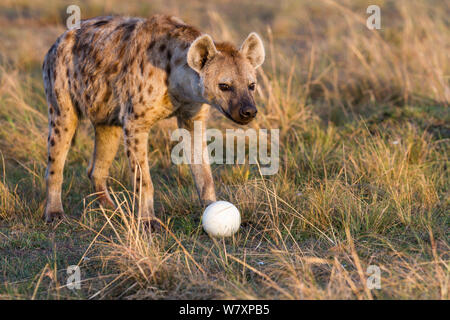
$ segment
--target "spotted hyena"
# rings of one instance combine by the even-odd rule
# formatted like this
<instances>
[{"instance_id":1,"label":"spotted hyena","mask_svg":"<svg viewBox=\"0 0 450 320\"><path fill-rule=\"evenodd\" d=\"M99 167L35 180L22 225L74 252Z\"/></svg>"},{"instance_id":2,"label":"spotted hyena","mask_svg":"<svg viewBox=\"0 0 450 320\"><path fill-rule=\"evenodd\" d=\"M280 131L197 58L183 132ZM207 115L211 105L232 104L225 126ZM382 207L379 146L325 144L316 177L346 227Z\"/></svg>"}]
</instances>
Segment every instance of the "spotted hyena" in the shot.
<instances>
[{"instance_id":1,"label":"spotted hyena","mask_svg":"<svg viewBox=\"0 0 450 320\"><path fill-rule=\"evenodd\" d=\"M248 124L257 114L254 99L256 76L255 71L263 62L265 54L262 42L257 34L251 32L239 49L227 42L214 42L210 36L199 31L176 17L157 15L148 19L124 17L99 17L82 21L80 29L69 30L62 34L48 52L43 63L43 76L49 112L48 163L46 174L47 192L45 219L49 222L63 214L61 195L64 163L79 121L84 117L89 119L95 128L95 146L88 173L102 204L113 204L107 189L106 178L123 133L126 152L140 199L141 218L150 223L155 216L153 205L153 187L149 171L147 144L149 130L156 121L176 116L179 127L192 131L194 121L201 121L204 127L209 105L216 108L228 118L239 124ZM207 161L190 166L200 199L205 205L216 200L211 170Z\"/></svg>"}]
</instances>

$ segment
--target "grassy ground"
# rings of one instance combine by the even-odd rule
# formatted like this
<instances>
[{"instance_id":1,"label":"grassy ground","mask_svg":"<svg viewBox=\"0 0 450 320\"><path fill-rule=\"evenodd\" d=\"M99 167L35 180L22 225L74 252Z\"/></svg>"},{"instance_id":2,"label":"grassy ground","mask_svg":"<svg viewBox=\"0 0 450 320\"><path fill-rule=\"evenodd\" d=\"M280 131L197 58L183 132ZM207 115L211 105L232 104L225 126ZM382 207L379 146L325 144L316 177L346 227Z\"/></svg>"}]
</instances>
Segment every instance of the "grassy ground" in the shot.
<instances>
[{"instance_id":1,"label":"grassy ground","mask_svg":"<svg viewBox=\"0 0 450 320\"><path fill-rule=\"evenodd\" d=\"M80 1L82 18L111 13L145 16L158 12L173 13L216 37L240 43L250 31L258 31L264 39L268 57L259 75L258 102L260 113L251 128L280 128L280 169L277 175L262 177L254 165L213 165L218 198L235 203L242 212L243 224L239 233L227 240L212 240L201 230L200 208L188 166L174 166L170 160L169 132L176 127L172 120L163 121L152 129L149 160L156 193L156 207L168 229L151 238L141 230L131 213L133 205L127 163L121 148L113 165L110 184L119 208L115 211L105 211L98 207L85 171L93 148L92 129L88 123L81 124L76 145L70 151L65 171L63 199L67 218L54 226L45 225L42 220L45 191L47 113L40 68L45 53L64 28L65 8L74 1L20 1L3 0L0 9L0 299L142 298L155 299L187 298L198 299L221 298L308 299L449 299L449 157L450 120L449 111L449 6L443 1L257 1L154 1L143 3L136 1ZM383 29L371 31L365 27L366 9L369 4L380 4ZM80 290L69 290L66 285L68 265L80 265L83 283ZM381 290L367 287L369 265L377 265L381 271ZM235 126L212 111L210 126L224 130Z\"/></svg>"}]
</instances>

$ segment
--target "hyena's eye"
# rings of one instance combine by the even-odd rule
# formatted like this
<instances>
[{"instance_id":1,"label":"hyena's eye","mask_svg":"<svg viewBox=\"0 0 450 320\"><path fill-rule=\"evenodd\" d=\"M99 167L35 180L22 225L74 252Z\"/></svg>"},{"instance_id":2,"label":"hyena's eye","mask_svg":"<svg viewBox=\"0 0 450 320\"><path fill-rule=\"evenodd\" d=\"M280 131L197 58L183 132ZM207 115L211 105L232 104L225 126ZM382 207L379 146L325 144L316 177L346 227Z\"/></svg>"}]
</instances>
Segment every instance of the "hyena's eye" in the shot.
<instances>
[{"instance_id":1,"label":"hyena's eye","mask_svg":"<svg viewBox=\"0 0 450 320\"><path fill-rule=\"evenodd\" d=\"M231 91L232 89L233 88L229 85L224 83L221 83L218 85L220 90L223 91Z\"/></svg>"},{"instance_id":2,"label":"hyena's eye","mask_svg":"<svg viewBox=\"0 0 450 320\"><path fill-rule=\"evenodd\" d=\"M249 90L254 91L255 89L256 84L255 83L251 83L248 87Z\"/></svg>"}]
</instances>

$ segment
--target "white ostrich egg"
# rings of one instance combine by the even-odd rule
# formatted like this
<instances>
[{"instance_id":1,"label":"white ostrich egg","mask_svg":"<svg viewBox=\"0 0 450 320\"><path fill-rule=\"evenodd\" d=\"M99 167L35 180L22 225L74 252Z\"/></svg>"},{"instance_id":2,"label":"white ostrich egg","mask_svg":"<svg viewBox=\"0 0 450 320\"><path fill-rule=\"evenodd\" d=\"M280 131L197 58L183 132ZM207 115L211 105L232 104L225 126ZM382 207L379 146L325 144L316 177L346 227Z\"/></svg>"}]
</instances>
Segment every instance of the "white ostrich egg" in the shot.
<instances>
[{"instance_id":1,"label":"white ostrich egg","mask_svg":"<svg viewBox=\"0 0 450 320\"><path fill-rule=\"evenodd\" d=\"M205 210L202 217L202 224L204 229L210 236L215 237L228 237L236 233L240 227L241 219L239 211L232 203L225 201L217 201L210 204Z\"/></svg>"}]
</instances>

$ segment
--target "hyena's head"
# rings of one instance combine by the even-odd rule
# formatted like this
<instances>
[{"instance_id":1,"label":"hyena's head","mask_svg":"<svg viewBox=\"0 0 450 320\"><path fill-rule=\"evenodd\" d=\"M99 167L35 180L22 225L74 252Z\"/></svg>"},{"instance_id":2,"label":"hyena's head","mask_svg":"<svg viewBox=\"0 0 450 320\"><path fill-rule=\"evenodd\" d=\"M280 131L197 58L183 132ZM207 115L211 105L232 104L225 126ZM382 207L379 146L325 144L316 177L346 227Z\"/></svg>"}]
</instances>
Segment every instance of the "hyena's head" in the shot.
<instances>
[{"instance_id":1,"label":"hyena's head","mask_svg":"<svg viewBox=\"0 0 450 320\"><path fill-rule=\"evenodd\" d=\"M243 43L238 51L231 43L214 43L209 35L202 35L193 42L190 47L187 56L188 65L200 75L204 99L211 105L216 108L226 116L233 121L240 124L246 124L255 118L257 111L254 99L254 94L256 83L256 69L263 63L265 56L263 44L259 36L255 33L251 33Z\"/></svg>"}]
</instances>

